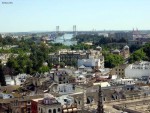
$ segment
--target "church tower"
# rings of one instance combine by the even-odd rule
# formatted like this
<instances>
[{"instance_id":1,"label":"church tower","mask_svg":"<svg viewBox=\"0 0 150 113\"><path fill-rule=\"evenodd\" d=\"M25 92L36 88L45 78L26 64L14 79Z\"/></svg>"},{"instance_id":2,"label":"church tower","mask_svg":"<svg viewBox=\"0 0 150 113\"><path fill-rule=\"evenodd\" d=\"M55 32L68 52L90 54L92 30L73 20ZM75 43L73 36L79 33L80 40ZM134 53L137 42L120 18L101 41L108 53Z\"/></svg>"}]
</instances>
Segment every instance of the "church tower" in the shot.
<instances>
[{"instance_id":1,"label":"church tower","mask_svg":"<svg viewBox=\"0 0 150 113\"><path fill-rule=\"evenodd\" d=\"M101 85L99 86L98 95L98 100L97 113L104 113L103 104L103 99L102 92Z\"/></svg>"}]
</instances>

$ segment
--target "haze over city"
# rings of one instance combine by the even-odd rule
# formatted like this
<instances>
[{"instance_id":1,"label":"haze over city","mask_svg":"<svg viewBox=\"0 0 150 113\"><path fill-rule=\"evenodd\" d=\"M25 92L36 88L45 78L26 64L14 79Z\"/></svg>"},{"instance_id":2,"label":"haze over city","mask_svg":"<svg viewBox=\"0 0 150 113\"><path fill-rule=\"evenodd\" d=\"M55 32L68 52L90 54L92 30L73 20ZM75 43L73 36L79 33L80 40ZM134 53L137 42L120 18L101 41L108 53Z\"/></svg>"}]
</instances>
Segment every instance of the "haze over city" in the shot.
<instances>
[{"instance_id":1,"label":"haze over city","mask_svg":"<svg viewBox=\"0 0 150 113\"><path fill-rule=\"evenodd\" d=\"M149 8L150 1L148 0L9 0L13 2L13 4L3 4L1 3L5 0L0 0L1 1L0 8L0 16L1 14L0 23L0 32L17 32L40 31L55 31L56 26L59 25L60 27L60 31L65 31L72 30L72 26L75 25L77 26L77 30L94 30L92 29L99 30L132 30L133 28L137 28L141 30L147 30L150 28L149 25L150 15L147 13L150 12L150 6Z\"/></svg>"}]
</instances>

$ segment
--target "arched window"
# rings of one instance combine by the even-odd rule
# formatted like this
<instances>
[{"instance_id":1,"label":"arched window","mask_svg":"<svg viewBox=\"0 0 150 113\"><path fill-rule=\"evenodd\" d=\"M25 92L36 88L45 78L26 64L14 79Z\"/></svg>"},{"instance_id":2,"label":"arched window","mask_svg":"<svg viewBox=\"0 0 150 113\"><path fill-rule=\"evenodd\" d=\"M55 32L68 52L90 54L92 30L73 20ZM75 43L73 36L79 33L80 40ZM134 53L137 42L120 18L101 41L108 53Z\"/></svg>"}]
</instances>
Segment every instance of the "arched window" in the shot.
<instances>
[{"instance_id":1,"label":"arched window","mask_svg":"<svg viewBox=\"0 0 150 113\"><path fill-rule=\"evenodd\" d=\"M77 101L75 100L74 99L74 103L77 104Z\"/></svg>"},{"instance_id":2,"label":"arched window","mask_svg":"<svg viewBox=\"0 0 150 113\"><path fill-rule=\"evenodd\" d=\"M53 109L53 113L56 113L56 109Z\"/></svg>"},{"instance_id":3,"label":"arched window","mask_svg":"<svg viewBox=\"0 0 150 113\"><path fill-rule=\"evenodd\" d=\"M87 98L87 104L90 104L90 100L91 99Z\"/></svg>"},{"instance_id":4,"label":"arched window","mask_svg":"<svg viewBox=\"0 0 150 113\"><path fill-rule=\"evenodd\" d=\"M79 106L80 105L80 101L78 101Z\"/></svg>"},{"instance_id":5,"label":"arched window","mask_svg":"<svg viewBox=\"0 0 150 113\"><path fill-rule=\"evenodd\" d=\"M42 107L41 109L41 113L43 113Z\"/></svg>"},{"instance_id":6,"label":"arched window","mask_svg":"<svg viewBox=\"0 0 150 113\"><path fill-rule=\"evenodd\" d=\"M60 108L58 108L58 112L60 112Z\"/></svg>"},{"instance_id":7,"label":"arched window","mask_svg":"<svg viewBox=\"0 0 150 113\"><path fill-rule=\"evenodd\" d=\"M49 109L49 113L52 113L51 109Z\"/></svg>"}]
</instances>

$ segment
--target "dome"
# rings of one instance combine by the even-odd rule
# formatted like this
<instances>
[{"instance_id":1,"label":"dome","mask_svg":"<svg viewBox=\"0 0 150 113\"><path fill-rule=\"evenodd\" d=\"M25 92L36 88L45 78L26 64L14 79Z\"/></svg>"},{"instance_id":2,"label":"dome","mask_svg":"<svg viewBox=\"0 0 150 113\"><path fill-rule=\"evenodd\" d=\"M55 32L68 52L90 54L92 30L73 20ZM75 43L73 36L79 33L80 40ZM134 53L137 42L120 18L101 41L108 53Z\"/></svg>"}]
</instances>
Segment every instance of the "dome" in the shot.
<instances>
[{"instance_id":1,"label":"dome","mask_svg":"<svg viewBox=\"0 0 150 113\"><path fill-rule=\"evenodd\" d=\"M58 103L58 102L53 95L49 94L45 94L44 97L43 101L42 99L43 104L48 105L50 105Z\"/></svg>"},{"instance_id":2,"label":"dome","mask_svg":"<svg viewBox=\"0 0 150 113\"><path fill-rule=\"evenodd\" d=\"M43 66L48 66L48 64L49 63L45 62L44 61Z\"/></svg>"},{"instance_id":3,"label":"dome","mask_svg":"<svg viewBox=\"0 0 150 113\"><path fill-rule=\"evenodd\" d=\"M101 50L102 50L102 47L98 46L97 45L96 49Z\"/></svg>"},{"instance_id":4,"label":"dome","mask_svg":"<svg viewBox=\"0 0 150 113\"><path fill-rule=\"evenodd\" d=\"M99 46L95 47L98 49L101 49L101 47Z\"/></svg>"},{"instance_id":5,"label":"dome","mask_svg":"<svg viewBox=\"0 0 150 113\"><path fill-rule=\"evenodd\" d=\"M125 45L127 46L124 46L124 49L129 49L129 46Z\"/></svg>"},{"instance_id":6,"label":"dome","mask_svg":"<svg viewBox=\"0 0 150 113\"><path fill-rule=\"evenodd\" d=\"M116 49L112 52L115 53L120 53L120 50Z\"/></svg>"}]
</instances>

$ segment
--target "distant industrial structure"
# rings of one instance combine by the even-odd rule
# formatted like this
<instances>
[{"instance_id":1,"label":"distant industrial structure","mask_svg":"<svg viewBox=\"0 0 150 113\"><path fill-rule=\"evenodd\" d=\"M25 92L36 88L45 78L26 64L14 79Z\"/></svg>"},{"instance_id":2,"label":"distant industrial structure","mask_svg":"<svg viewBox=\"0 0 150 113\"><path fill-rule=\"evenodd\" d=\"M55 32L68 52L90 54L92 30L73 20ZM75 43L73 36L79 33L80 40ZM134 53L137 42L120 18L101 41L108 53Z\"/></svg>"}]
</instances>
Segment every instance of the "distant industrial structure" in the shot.
<instances>
[{"instance_id":1,"label":"distant industrial structure","mask_svg":"<svg viewBox=\"0 0 150 113\"><path fill-rule=\"evenodd\" d=\"M73 35L76 36L77 34L76 25L73 25Z\"/></svg>"},{"instance_id":2,"label":"distant industrial structure","mask_svg":"<svg viewBox=\"0 0 150 113\"><path fill-rule=\"evenodd\" d=\"M59 33L59 26L56 26L56 33Z\"/></svg>"}]
</instances>

